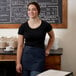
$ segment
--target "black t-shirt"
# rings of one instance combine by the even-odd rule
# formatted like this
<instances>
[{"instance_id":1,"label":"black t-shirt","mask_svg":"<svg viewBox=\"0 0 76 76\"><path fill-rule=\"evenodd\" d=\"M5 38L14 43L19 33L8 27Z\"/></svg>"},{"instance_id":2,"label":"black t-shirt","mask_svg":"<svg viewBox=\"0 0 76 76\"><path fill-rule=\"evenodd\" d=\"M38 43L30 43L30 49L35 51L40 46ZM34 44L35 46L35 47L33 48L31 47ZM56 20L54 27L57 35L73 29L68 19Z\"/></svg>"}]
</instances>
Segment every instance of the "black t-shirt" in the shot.
<instances>
[{"instance_id":1,"label":"black t-shirt","mask_svg":"<svg viewBox=\"0 0 76 76\"><path fill-rule=\"evenodd\" d=\"M45 37L47 32L50 32L52 30L52 26L48 23L42 20L41 25L38 27L33 29L29 27L28 22L23 23L19 28L18 33L19 34L24 36L25 40L25 45L30 46L44 48L45 47L44 44Z\"/></svg>"}]
</instances>

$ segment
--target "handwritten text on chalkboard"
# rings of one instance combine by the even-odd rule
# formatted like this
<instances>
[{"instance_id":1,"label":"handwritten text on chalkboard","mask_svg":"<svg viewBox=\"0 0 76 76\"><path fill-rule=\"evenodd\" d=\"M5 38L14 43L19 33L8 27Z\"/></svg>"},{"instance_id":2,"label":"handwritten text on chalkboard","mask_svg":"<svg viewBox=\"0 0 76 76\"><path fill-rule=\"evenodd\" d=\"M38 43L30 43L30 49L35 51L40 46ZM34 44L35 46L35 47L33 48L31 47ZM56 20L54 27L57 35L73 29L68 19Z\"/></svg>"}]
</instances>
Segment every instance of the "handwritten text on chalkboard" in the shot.
<instances>
[{"instance_id":1,"label":"handwritten text on chalkboard","mask_svg":"<svg viewBox=\"0 0 76 76\"><path fill-rule=\"evenodd\" d=\"M20 23L20 24L28 20L27 11L27 4L33 0L0 0L0 24L7 23L12 23L17 24L15 23ZM45 20L50 23L55 24L57 23L58 24L62 23L62 0L34 0L32 1L38 2L41 8L41 11L40 16L42 20Z\"/></svg>"}]
</instances>

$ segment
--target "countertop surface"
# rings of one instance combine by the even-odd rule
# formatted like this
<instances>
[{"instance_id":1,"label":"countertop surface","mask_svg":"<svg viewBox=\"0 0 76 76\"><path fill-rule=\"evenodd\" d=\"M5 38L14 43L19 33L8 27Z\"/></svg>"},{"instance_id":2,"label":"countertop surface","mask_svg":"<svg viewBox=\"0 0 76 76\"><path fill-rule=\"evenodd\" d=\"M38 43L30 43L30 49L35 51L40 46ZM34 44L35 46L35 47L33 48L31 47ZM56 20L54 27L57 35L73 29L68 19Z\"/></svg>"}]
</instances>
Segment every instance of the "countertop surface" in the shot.
<instances>
[{"instance_id":1,"label":"countertop surface","mask_svg":"<svg viewBox=\"0 0 76 76\"><path fill-rule=\"evenodd\" d=\"M0 55L16 55L17 50L16 49L13 51L4 51L4 49L0 49ZM63 51L63 48L58 48L57 50L53 49L50 50L50 55L62 55Z\"/></svg>"},{"instance_id":2,"label":"countertop surface","mask_svg":"<svg viewBox=\"0 0 76 76\"><path fill-rule=\"evenodd\" d=\"M62 55L63 53L63 48L59 48L57 49L51 49L50 51L50 55Z\"/></svg>"},{"instance_id":3,"label":"countertop surface","mask_svg":"<svg viewBox=\"0 0 76 76\"><path fill-rule=\"evenodd\" d=\"M16 51L17 52L15 48L13 51L3 51L6 49L0 49L0 55L16 55Z\"/></svg>"}]
</instances>

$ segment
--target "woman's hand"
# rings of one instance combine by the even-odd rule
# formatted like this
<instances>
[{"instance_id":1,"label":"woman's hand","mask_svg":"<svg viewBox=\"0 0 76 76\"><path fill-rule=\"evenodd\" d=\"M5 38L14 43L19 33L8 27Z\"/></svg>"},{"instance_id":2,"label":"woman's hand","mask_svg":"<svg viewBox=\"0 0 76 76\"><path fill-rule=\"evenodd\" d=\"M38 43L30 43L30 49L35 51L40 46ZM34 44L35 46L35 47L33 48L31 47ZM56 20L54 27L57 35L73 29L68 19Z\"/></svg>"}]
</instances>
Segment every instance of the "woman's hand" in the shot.
<instances>
[{"instance_id":1,"label":"woman's hand","mask_svg":"<svg viewBox=\"0 0 76 76\"><path fill-rule=\"evenodd\" d=\"M45 52L45 56L48 56L50 53L47 49Z\"/></svg>"},{"instance_id":2,"label":"woman's hand","mask_svg":"<svg viewBox=\"0 0 76 76\"><path fill-rule=\"evenodd\" d=\"M17 64L16 66L16 70L18 73L22 73L22 65L21 64Z\"/></svg>"}]
</instances>

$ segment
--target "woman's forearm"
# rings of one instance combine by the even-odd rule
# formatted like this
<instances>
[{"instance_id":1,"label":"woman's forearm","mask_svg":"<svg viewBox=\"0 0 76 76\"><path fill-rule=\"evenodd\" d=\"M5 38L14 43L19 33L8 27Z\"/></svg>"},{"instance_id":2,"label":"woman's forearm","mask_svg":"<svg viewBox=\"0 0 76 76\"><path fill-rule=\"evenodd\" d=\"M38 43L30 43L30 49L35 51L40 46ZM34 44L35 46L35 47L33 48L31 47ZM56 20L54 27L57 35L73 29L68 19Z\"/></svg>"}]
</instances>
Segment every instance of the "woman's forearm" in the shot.
<instances>
[{"instance_id":1,"label":"woman's forearm","mask_svg":"<svg viewBox=\"0 0 76 76\"><path fill-rule=\"evenodd\" d=\"M54 42L54 38L51 39L51 37L48 41L48 43L46 47L46 50L50 51L50 49L51 49Z\"/></svg>"},{"instance_id":2,"label":"woman's forearm","mask_svg":"<svg viewBox=\"0 0 76 76\"><path fill-rule=\"evenodd\" d=\"M52 31L48 33L50 38L49 37L48 43L46 47L46 51L50 51L50 49L51 49L55 39L54 34L54 32Z\"/></svg>"},{"instance_id":3,"label":"woman's forearm","mask_svg":"<svg viewBox=\"0 0 76 76\"><path fill-rule=\"evenodd\" d=\"M17 58L16 63L18 64L22 63L21 62L22 53L24 44L24 39L23 35L18 35L18 41L17 54Z\"/></svg>"},{"instance_id":4,"label":"woman's forearm","mask_svg":"<svg viewBox=\"0 0 76 76\"><path fill-rule=\"evenodd\" d=\"M16 64L20 64L21 63L22 51L23 47L18 47L17 52L17 57Z\"/></svg>"}]
</instances>

